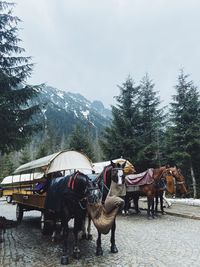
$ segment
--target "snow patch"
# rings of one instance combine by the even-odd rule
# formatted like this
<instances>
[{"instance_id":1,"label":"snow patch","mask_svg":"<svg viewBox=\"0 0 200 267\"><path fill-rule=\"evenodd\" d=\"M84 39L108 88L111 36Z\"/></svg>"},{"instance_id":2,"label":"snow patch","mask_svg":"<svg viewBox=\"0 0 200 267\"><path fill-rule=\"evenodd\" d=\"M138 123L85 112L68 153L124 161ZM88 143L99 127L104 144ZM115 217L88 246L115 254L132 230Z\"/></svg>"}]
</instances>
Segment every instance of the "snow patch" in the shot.
<instances>
[{"instance_id":1,"label":"snow patch","mask_svg":"<svg viewBox=\"0 0 200 267\"><path fill-rule=\"evenodd\" d=\"M167 201L171 202L169 203L173 203L184 204L194 206L200 206L200 199L186 198L181 199L175 198L167 198Z\"/></svg>"}]
</instances>

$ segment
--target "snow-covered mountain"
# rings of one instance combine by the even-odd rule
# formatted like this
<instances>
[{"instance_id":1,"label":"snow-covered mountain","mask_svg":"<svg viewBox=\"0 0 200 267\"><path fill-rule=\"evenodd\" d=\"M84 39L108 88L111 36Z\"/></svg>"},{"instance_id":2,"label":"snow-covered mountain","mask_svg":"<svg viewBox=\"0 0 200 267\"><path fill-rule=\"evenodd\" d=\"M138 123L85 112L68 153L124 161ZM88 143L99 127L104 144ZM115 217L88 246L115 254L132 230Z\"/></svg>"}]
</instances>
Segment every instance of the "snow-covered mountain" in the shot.
<instances>
[{"instance_id":1,"label":"snow-covered mountain","mask_svg":"<svg viewBox=\"0 0 200 267\"><path fill-rule=\"evenodd\" d=\"M62 134L62 133L66 134L70 133L76 124L79 123L86 127L90 127L91 131L98 132L105 127L110 125L111 120L112 116L111 110L105 108L102 102L97 100L92 102L88 100L80 94L69 92L62 91L55 88L49 86L45 86L39 96L37 100L43 107L42 111L47 124L51 129L55 129Z\"/></svg>"}]
</instances>

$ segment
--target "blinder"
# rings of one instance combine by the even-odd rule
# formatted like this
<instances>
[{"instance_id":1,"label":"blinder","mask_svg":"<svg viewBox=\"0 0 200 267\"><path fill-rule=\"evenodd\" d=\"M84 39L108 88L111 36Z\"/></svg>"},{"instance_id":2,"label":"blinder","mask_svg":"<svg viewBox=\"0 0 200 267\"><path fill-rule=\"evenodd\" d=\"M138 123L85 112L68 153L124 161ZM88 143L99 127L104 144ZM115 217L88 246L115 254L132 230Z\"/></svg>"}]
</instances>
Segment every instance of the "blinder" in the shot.
<instances>
[{"instance_id":1,"label":"blinder","mask_svg":"<svg viewBox=\"0 0 200 267\"><path fill-rule=\"evenodd\" d=\"M100 189L97 184L93 181L93 182L90 181L89 183L90 187L89 185L86 189L86 194L87 202L91 204L92 204L96 203L101 202L102 197L102 193Z\"/></svg>"}]
</instances>

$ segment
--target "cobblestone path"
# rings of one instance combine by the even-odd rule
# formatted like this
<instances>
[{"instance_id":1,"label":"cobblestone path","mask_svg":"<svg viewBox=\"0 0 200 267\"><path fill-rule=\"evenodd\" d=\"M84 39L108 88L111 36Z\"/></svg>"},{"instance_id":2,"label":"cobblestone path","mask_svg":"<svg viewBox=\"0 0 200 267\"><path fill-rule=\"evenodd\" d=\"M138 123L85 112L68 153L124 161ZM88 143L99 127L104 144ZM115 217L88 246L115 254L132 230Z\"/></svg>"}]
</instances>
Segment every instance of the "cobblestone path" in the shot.
<instances>
[{"instance_id":1,"label":"cobblestone path","mask_svg":"<svg viewBox=\"0 0 200 267\"><path fill-rule=\"evenodd\" d=\"M195 220L165 215L153 220L147 220L145 211L140 215L133 214L127 217L117 216L116 243L120 253L114 254L110 254L110 234L102 236L102 246L104 251L104 255L100 257L95 257L96 241L96 231L94 227L92 229L93 237L92 241L83 240L80 244L81 254L81 259L78 261L70 257L70 266L85 266L89 267L102 266L109 266L157 267L173 267L187 267L191 266L195 267L200 266L200 235L199 231L200 227L200 220ZM3 236L4 242L0 243L0 267L60 267L60 258L62 254L62 241L52 243L50 236L42 236L40 229L40 213L36 212L26 212L22 223L15 228L7 229ZM15 219L15 205L8 204L4 201L0 201L0 216L4 216L8 219Z\"/></svg>"}]
</instances>

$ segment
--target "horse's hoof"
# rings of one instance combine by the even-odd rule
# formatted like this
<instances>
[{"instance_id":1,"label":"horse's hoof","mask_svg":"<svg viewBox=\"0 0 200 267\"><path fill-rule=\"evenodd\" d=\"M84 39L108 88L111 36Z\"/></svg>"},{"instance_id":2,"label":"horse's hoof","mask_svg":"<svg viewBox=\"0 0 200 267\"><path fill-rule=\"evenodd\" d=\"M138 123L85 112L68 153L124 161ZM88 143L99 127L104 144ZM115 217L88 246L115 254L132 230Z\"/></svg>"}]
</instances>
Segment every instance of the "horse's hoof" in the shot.
<instances>
[{"instance_id":1,"label":"horse's hoof","mask_svg":"<svg viewBox=\"0 0 200 267\"><path fill-rule=\"evenodd\" d=\"M141 214L141 210L136 210L136 214Z\"/></svg>"},{"instance_id":2,"label":"horse's hoof","mask_svg":"<svg viewBox=\"0 0 200 267\"><path fill-rule=\"evenodd\" d=\"M52 237L52 239L51 239L54 244L57 240L57 237Z\"/></svg>"},{"instance_id":3,"label":"horse's hoof","mask_svg":"<svg viewBox=\"0 0 200 267\"><path fill-rule=\"evenodd\" d=\"M62 256L61 259L61 264L64 265L68 265L69 263L69 257L67 256Z\"/></svg>"},{"instance_id":4,"label":"horse's hoof","mask_svg":"<svg viewBox=\"0 0 200 267\"><path fill-rule=\"evenodd\" d=\"M162 211L162 215L166 215L166 212L164 211Z\"/></svg>"},{"instance_id":5,"label":"horse's hoof","mask_svg":"<svg viewBox=\"0 0 200 267\"><path fill-rule=\"evenodd\" d=\"M112 245L111 248L111 253L118 253L118 249L117 249L116 245Z\"/></svg>"},{"instance_id":6,"label":"horse's hoof","mask_svg":"<svg viewBox=\"0 0 200 267\"><path fill-rule=\"evenodd\" d=\"M148 220L152 220L153 219L152 216L147 216Z\"/></svg>"},{"instance_id":7,"label":"horse's hoof","mask_svg":"<svg viewBox=\"0 0 200 267\"><path fill-rule=\"evenodd\" d=\"M91 234L88 234L87 236L87 240L92 240L93 238Z\"/></svg>"},{"instance_id":8,"label":"horse's hoof","mask_svg":"<svg viewBox=\"0 0 200 267\"><path fill-rule=\"evenodd\" d=\"M85 232L82 236L82 240L86 240L87 238L87 236Z\"/></svg>"},{"instance_id":9,"label":"horse's hoof","mask_svg":"<svg viewBox=\"0 0 200 267\"><path fill-rule=\"evenodd\" d=\"M98 247L96 250L96 256L102 256L103 255L103 251L101 247Z\"/></svg>"}]
</instances>

